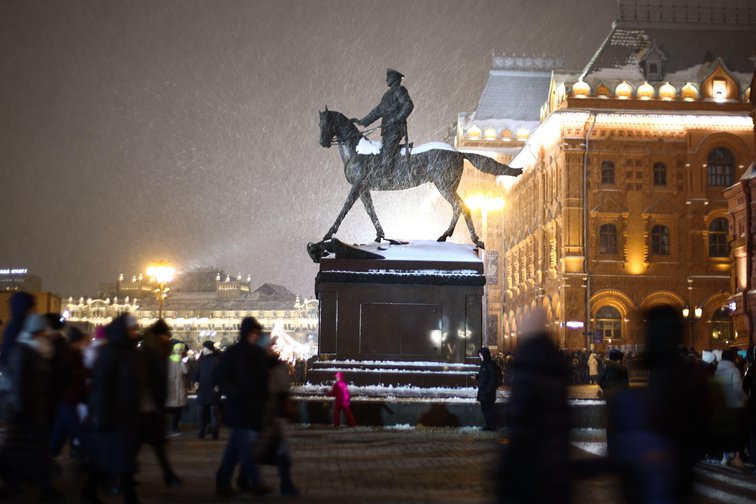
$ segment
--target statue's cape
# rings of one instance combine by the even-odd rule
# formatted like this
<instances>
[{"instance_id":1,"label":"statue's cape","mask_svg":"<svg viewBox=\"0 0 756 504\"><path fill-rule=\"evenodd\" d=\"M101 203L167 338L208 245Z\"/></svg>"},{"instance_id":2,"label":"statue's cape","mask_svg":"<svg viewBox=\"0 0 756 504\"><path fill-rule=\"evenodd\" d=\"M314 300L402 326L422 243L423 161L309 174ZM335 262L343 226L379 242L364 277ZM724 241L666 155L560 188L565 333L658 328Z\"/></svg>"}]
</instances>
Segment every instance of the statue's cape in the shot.
<instances>
[{"instance_id":1,"label":"statue's cape","mask_svg":"<svg viewBox=\"0 0 756 504\"><path fill-rule=\"evenodd\" d=\"M362 137L356 148L356 153L363 155L379 155L383 144L379 141L373 141ZM431 142L412 148L410 154L415 155L432 150L436 150L457 151L452 145L442 142ZM406 148L401 148L401 155L406 155Z\"/></svg>"}]
</instances>

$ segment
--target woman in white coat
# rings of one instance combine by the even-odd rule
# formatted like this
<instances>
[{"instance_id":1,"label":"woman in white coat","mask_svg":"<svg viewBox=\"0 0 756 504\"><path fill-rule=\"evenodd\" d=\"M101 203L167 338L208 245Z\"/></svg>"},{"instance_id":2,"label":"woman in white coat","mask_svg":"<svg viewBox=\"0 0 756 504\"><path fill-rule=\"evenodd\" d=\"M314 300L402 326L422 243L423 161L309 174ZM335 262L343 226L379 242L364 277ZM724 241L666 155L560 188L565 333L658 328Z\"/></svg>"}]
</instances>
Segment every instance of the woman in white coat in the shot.
<instances>
[{"instance_id":1,"label":"woman in white coat","mask_svg":"<svg viewBox=\"0 0 756 504\"><path fill-rule=\"evenodd\" d=\"M175 436L180 434L179 425L183 409L187 403L187 383L188 367L185 361L186 347L183 343L177 342L173 345L169 358L167 372L167 385L166 408L167 412L171 414L171 435Z\"/></svg>"}]
</instances>

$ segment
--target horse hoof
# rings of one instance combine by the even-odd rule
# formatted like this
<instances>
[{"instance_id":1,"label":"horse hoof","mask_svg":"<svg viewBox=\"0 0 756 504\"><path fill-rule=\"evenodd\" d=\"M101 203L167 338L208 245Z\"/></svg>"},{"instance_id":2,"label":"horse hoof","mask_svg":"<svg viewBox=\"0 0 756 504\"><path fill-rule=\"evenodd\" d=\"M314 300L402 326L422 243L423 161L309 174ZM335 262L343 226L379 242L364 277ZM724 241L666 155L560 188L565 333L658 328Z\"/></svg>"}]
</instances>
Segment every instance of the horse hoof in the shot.
<instances>
[{"instance_id":1,"label":"horse hoof","mask_svg":"<svg viewBox=\"0 0 756 504\"><path fill-rule=\"evenodd\" d=\"M437 239L437 242L446 242L446 241L448 237L445 234Z\"/></svg>"},{"instance_id":2,"label":"horse hoof","mask_svg":"<svg viewBox=\"0 0 756 504\"><path fill-rule=\"evenodd\" d=\"M381 243L383 241L384 237L383 235L377 235L374 241L378 243Z\"/></svg>"},{"instance_id":3,"label":"horse hoof","mask_svg":"<svg viewBox=\"0 0 756 504\"><path fill-rule=\"evenodd\" d=\"M479 240L477 241L475 241L475 246L482 250L485 250L485 247L484 242L483 242Z\"/></svg>"}]
</instances>

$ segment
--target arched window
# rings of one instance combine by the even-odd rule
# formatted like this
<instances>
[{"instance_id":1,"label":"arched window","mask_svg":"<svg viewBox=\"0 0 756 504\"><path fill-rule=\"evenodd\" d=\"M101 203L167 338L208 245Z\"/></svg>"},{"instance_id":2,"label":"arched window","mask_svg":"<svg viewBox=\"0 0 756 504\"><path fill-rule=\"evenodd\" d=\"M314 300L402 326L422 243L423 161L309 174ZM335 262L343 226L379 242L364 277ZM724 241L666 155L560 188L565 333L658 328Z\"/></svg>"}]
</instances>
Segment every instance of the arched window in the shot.
<instances>
[{"instance_id":1,"label":"arched window","mask_svg":"<svg viewBox=\"0 0 756 504\"><path fill-rule=\"evenodd\" d=\"M622 317L620 311L611 306L604 306L597 311L595 318L596 331L603 336L604 340L610 339L620 339L622 336Z\"/></svg>"},{"instance_id":2,"label":"arched window","mask_svg":"<svg viewBox=\"0 0 756 504\"><path fill-rule=\"evenodd\" d=\"M667 226L660 225L656 225L652 227L651 238L652 242L651 245L651 253L654 255L669 255L669 230Z\"/></svg>"},{"instance_id":3,"label":"arched window","mask_svg":"<svg viewBox=\"0 0 756 504\"><path fill-rule=\"evenodd\" d=\"M603 161L601 167L601 185L615 185L615 167L614 162L610 161Z\"/></svg>"},{"instance_id":4,"label":"arched window","mask_svg":"<svg viewBox=\"0 0 756 504\"><path fill-rule=\"evenodd\" d=\"M713 339L718 340L731 341L734 337L733 321L727 309L723 308L715 312L712 317L712 331L711 335Z\"/></svg>"},{"instance_id":5,"label":"arched window","mask_svg":"<svg viewBox=\"0 0 756 504\"><path fill-rule=\"evenodd\" d=\"M723 147L717 147L709 153L707 166L708 174L708 185L714 187L727 187L733 185L735 181L735 162L734 157L731 151Z\"/></svg>"},{"instance_id":6,"label":"arched window","mask_svg":"<svg viewBox=\"0 0 756 504\"><path fill-rule=\"evenodd\" d=\"M667 186L667 170L666 163L658 162L653 165L653 186Z\"/></svg>"},{"instance_id":7,"label":"arched window","mask_svg":"<svg viewBox=\"0 0 756 504\"><path fill-rule=\"evenodd\" d=\"M617 254L617 234L616 227L612 224L603 224L599 230L599 252L602 254Z\"/></svg>"},{"instance_id":8,"label":"arched window","mask_svg":"<svg viewBox=\"0 0 756 504\"><path fill-rule=\"evenodd\" d=\"M708 235L709 239L709 257L726 258L730 256L730 246L728 242L728 237L729 227L727 219L723 217L713 220L709 227Z\"/></svg>"}]
</instances>

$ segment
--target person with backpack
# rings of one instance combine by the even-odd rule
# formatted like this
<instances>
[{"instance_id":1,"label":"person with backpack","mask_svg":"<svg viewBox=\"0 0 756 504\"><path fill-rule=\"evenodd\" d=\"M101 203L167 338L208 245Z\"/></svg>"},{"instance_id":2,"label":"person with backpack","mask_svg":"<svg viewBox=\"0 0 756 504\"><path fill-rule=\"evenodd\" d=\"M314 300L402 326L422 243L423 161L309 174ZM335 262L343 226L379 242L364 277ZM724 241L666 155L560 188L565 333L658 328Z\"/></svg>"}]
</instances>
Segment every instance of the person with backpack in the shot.
<instances>
[{"instance_id":1,"label":"person with backpack","mask_svg":"<svg viewBox=\"0 0 756 504\"><path fill-rule=\"evenodd\" d=\"M486 347L482 347L478 353L481 363L479 371L474 377L478 383L477 401L480 402L483 415L485 420L484 431L496 431L496 416L495 409L496 391L501 382L501 371L491 358L490 350Z\"/></svg>"}]
</instances>

